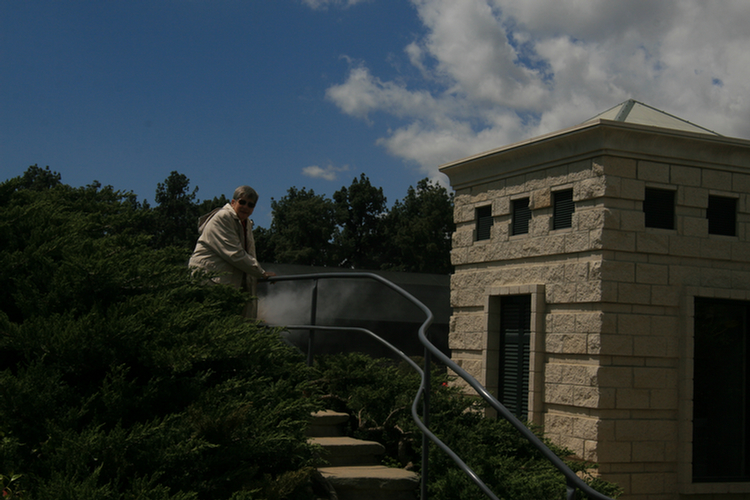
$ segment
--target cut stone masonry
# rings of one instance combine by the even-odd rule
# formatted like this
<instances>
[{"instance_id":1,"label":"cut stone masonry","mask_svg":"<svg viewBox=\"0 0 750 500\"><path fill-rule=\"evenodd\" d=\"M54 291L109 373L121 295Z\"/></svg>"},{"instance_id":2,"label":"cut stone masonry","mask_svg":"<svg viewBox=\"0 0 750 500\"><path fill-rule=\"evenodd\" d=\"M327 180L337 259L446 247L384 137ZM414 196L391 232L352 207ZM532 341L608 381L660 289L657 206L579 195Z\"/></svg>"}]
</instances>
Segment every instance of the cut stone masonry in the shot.
<instances>
[{"instance_id":1,"label":"cut stone masonry","mask_svg":"<svg viewBox=\"0 0 750 500\"><path fill-rule=\"evenodd\" d=\"M455 190L455 223L452 256L455 272L451 281L453 315L450 325L451 358L489 389L497 391L500 360L498 299L526 293L532 296L528 417L532 423L543 426L547 436L582 458L598 462L601 476L624 487L623 500L697 498L750 498L750 482L697 483L692 479L693 298L710 297L750 301L750 142L693 131L678 130L598 119L560 132L442 166ZM646 187L675 190L675 229L646 228L644 224L643 200ZM737 236L709 235L706 216L709 194L737 198ZM552 230L552 192L572 188L575 207L571 228ZM511 235L512 200L529 196L532 216L528 234ZM493 224L489 240L475 241L476 207L492 206Z\"/></svg>"}]
</instances>

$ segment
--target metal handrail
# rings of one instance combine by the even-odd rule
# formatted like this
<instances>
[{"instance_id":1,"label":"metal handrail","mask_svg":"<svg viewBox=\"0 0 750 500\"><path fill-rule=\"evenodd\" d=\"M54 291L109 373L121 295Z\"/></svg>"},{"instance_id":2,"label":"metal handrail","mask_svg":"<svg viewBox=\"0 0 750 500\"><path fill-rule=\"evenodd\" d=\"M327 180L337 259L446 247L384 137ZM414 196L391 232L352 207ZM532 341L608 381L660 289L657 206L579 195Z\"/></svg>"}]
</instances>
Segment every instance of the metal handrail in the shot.
<instances>
[{"instance_id":1,"label":"metal handrail","mask_svg":"<svg viewBox=\"0 0 750 500\"><path fill-rule=\"evenodd\" d=\"M357 331L367 334L387 347L404 360L420 374L421 382L411 408L412 416L416 424L423 434L422 459L421 496L422 500L428 500L427 484L428 476L428 439L444 451L473 482L492 500L500 500L469 466L451 449L429 430L429 418L430 360L433 355L470 385L486 402L517 429L566 479L567 491L566 500L573 500L578 489L594 500L612 500L611 498L591 488L556 455L527 427L472 376L453 361L429 341L426 332L433 321L434 317L430 309L408 292L392 282L374 273L360 272L348 272L344 273L319 273L270 277L269 282L288 281L314 280L315 284L313 291L311 318L313 324L316 320L317 292L317 281L321 279L372 279L395 291L421 309L425 314L426 318L420 326L418 332L419 339L425 349L424 370L400 350L371 331L363 328L314 325L268 325L291 329L301 329L308 330L312 333L319 330L334 331ZM311 342L308 347L308 363L311 359L313 346ZM419 400L423 401L423 416L419 416Z\"/></svg>"}]
</instances>

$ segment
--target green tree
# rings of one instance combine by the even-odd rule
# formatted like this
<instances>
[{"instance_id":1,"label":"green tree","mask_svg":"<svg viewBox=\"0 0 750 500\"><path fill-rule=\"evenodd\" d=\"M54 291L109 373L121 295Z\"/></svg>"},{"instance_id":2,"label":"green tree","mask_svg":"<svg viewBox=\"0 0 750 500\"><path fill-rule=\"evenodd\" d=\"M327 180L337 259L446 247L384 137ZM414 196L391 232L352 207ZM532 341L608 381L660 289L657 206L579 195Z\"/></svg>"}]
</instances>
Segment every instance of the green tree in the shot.
<instances>
[{"instance_id":1,"label":"green tree","mask_svg":"<svg viewBox=\"0 0 750 500\"><path fill-rule=\"evenodd\" d=\"M416 189L410 186L404 201L397 201L389 211L386 207L386 199L381 188L374 187L365 175L353 180L352 185L335 192L333 202L322 195L316 195L313 190L290 188L287 194L278 201L272 199L273 219L270 229L256 227L255 235L259 259L263 262L391 270L408 272L451 273L450 252L453 229L453 196L443 187L426 179L419 181Z\"/></svg>"},{"instance_id":2,"label":"green tree","mask_svg":"<svg viewBox=\"0 0 750 500\"><path fill-rule=\"evenodd\" d=\"M287 263L278 260L271 244L272 233L270 229L259 226L254 226L253 234L256 246L256 256L260 263Z\"/></svg>"},{"instance_id":3,"label":"green tree","mask_svg":"<svg viewBox=\"0 0 750 500\"><path fill-rule=\"evenodd\" d=\"M95 184L79 189L58 183L35 191L25 186L37 186L19 177L0 184L0 446L0 476L14 478L14 489L25 491L24 499L193 499L310 498L306 488L313 454L303 435L309 414L318 405L302 393L308 385L307 370L300 355L282 342L276 332L244 320L239 313L246 295L230 287L206 285L183 266L189 251L177 247L153 248L142 221L150 216L126 194ZM29 176L48 175L33 169Z\"/></svg>"},{"instance_id":4,"label":"green tree","mask_svg":"<svg viewBox=\"0 0 750 500\"><path fill-rule=\"evenodd\" d=\"M231 201L223 194L221 196L212 198L211 200L206 199L200 202L197 209L199 216L210 212L216 208L222 207ZM197 220L193 222L197 224Z\"/></svg>"},{"instance_id":5,"label":"green tree","mask_svg":"<svg viewBox=\"0 0 750 500\"><path fill-rule=\"evenodd\" d=\"M332 239L336 228L333 202L322 195L316 195L312 189L290 187L286 195L278 200L272 198L271 203L273 217L270 229L267 233L263 230L255 232L258 237L256 241L261 261L268 262L322 266L327 266L335 264L332 254Z\"/></svg>"},{"instance_id":6,"label":"green tree","mask_svg":"<svg viewBox=\"0 0 750 500\"><path fill-rule=\"evenodd\" d=\"M30 166L21 178L20 185L27 189L35 191L41 191L61 184L61 174L50 170L49 165L43 169L36 164L31 166Z\"/></svg>"},{"instance_id":7,"label":"green tree","mask_svg":"<svg viewBox=\"0 0 750 500\"><path fill-rule=\"evenodd\" d=\"M453 220L453 196L443 187L424 178L417 183L416 189L410 186L403 201L395 201L384 221L386 247L384 251L383 269L401 271L447 274L453 271L450 260L451 240L455 227Z\"/></svg>"},{"instance_id":8,"label":"green tree","mask_svg":"<svg viewBox=\"0 0 750 500\"><path fill-rule=\"evenodd\" d=\"M198 230L196 222L199 215L199 208L196 202L197 187L190 191L190 180L183 174L173 171L163 183L158 183L155 195L155 201L157 205L153 210L153 220L154 236L152 245L157 248L162 248L168 246L174 246L193 249L198 236Z\"/></svg>"},{"instance_id":9,"label":"green tree","mask_svg":"<svg viewBox=\"0 0 750 500\"><path fill-rule=\"evenodd\" d=\"M339 230L334 239L338 256L338 266L360 269L379 269L384 245L384 231L383 218L386 212L386 199L381 188L373 187L366 175L362 174L359 179L354 178L350 188L344 187L334 193L335 215Z\"/></svg>"}]
</instances>

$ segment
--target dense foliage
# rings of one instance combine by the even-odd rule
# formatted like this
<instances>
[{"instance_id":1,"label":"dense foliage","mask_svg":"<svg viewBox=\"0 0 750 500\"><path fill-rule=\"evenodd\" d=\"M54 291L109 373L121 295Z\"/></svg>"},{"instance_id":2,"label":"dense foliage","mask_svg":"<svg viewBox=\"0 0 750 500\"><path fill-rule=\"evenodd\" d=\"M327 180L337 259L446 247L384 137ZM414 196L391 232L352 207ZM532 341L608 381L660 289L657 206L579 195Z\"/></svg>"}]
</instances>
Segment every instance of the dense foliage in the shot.
<instances>
[{"instance_id":1,"label":"dense foliage","mask_svg":"<svg viewBox=\"0 0 750 500\"><path fill-rule=\"evenodd\" d=\"M336 224L334 218L335 209L332 201L305 188L299 189L291 186L285 196L278 200L271 199L271 207L273 211L273 217L269 230L259 227L254 231L259 259L263 262L287 264L297 264L313 266L331 266L337 261L334 253L333 236L336 230Z\"/></svg>"},{"instance_id":2,"label":"dense foliage","mask_svg":"<svg viewBox=\"0 0 750 500\"><path fill-rule=\"evenodd\" d=\"M566 499L566 483L564 477L505 420L483 417L483 409L475 398L463 395L449 382L444 370L436 369L432 375L430 428L442 440L458 453L499 498L519 500ZM421 434L411 418L411 406L419 384L419 375L405 363L399 364L387 359L374 359L362 354L320 356L316 362L317 386L331 408L351 413L349 433L354 437L378 441L385 444L387 452L386 463L420 470ZM482 493L443 451L433 446L429 456L429 493L432 500L472 500L485 497ZM614 498L621 492L617 486L594 477L589 472L594 465L575 459L568 450L562 449L543 439L556 454L564 459L571 469L581 474L596 489Z\"/></svg>"},{"instance_id":3,"label":"dense foliage","mask_svg":"<svg viewBox=\"0 0 750 500\"><path fill-rule=\"evenodd\" d=\"M94 184L78 189L62 184L56 173L33 167L24 176L0 183L0 472L5 494L26 499L193 499L306 498L313 454L303 435L314 401L303 395L309 380L301 357L278 339L278 334L243 320L239 314L245 296L229 287L205 287L184 266L189 252L176 247L152 248L151 211L136 203L132 195Z\"/></svg>"},{"instance_id":4,"label":"dense foliage","mask_svg":"<svg viewBox=\"0 0 750 500\"><path fill-rule=\"evenodd\" d=\"M258 257L263 263L292 264L360 269L446 274L452 271L450 260L451 237L454 230L453 215L453 196L443 187L426 179L419 181L416 188L410 186L404 199L397 200L389 210L382 188L376 188L363 173L348 186L342 186L330 199L305 188L289 187L286 195L278 200L271 198L272 220L269 229L257 225L254 232ZM152 207L146 202L138 203L134 193L119 193L138 213L139 230L151 236L150 246L157 249L172 246L192 250L198 237L197 218L230 201L223 195L202 201L197 200L198 187L190 188L190 179L174 170L163 183L158 183L154 198L156 205ZM45 187L60 184L60 175L33 165L22 177L24 184ZM102 187L94 183L91 188Z\"/></svg>"},{"instance_id":5,"label":"dense foliage","mask_svg":"<svg viewBox=\"0 0 750 500\"><path fill-rule=\"evenodd\" d=\"M451 237L454 230L453 215L453 196L443 187L424 179L418 182L417 187L409 187L405 199L396 201L388 210L382 188L375 188L366 176L361 175L359 179L355 178L351 185L335 192L332 199L316 194L313 190L290 188L285 196L278 200L272 199L273 220L269 229L258 228L255 234L259 258L262 262L286 264L295 264L363 269L446 274L452 271L450 260Z\"/></svg>"},{"instance_id":6,"label":"dense foliage","mask_svg":"<svg viewBox=\"0 0 750 500\"><path fill-rule=\"evenodd\" d=\"M335 219L339 228L334 239L337 249L338 265L342 267L349 267L359 269L378 269L383 259L382 254L384 246L384 222L383 218L386 211L386 199L381 188L374 187L363 173L359 180L355 178L349 188L343 187L334 193L333 197L335 210Z\"/></svg>"},{"instance_id":7,"label":"dense foliage","mask_svg":"<svg viewBox=\"0 0 750 500\"><path fill-rule=\"evenodd\" d=\"M452 267L450 263L451 241L455 226L453 220L453 199L443 187L424 179L417 183L416 188L410 186L404 199L395 202L385 218L384 240L387 245L383 252L385 258L380 268L397 271L436 273L450 274Z\"/></svg>"}]
</instances>

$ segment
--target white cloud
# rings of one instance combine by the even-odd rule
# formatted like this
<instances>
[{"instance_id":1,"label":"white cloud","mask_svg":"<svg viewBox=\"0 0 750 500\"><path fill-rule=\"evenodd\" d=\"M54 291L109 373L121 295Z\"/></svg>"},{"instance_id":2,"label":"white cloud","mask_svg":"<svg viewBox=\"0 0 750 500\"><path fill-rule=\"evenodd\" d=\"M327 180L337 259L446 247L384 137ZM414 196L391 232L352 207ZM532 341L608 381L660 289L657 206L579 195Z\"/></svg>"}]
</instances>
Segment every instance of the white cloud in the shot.
<instances>
[{"instance_id":1,"label":"white cloud","mask_svg":"<svg viewBox=\"0 0 750 500\"><path fill-rule=\"evenodd\" d=\"M375 111L386 112L398 117L413 118L431 118L435 119L444 114L445 107L450 105L443 99L435 98L427 90L408 90L403 84L394 82L384 82L372 76L367 68L362 66L356 66L350 70L347 80L342 84L329 87L326 92L327 97L334 102L346 113L359 118L368 119L370 113Z\"/></svg>"},{"instance_id":2,"label":"white cloud","mask_svg":"<svg viewBox=\"0 0 750 500\"><path fill-rule=\"evenodd\" d=\"M371 73L366 61L352 66L345 81L328 89L327 96L346 114L369 121L378 112L398 117L406 124L390 131L377 142L397 157L415 163L431 178L437 177L437 167L442 163L577 124L631 97L725 135L750 138L750 30L750 13L745 0L710 2L699 0L636 0L629 2L617 0L411 0L425 29L421 36L404 47L404 56L422 78L420 82L387 81Z\"/></svg>"},{"instance_id":3,"label":"white cloud","mask_svg":"<svg viewBox=\"0 0 750 500\"><path fill-rule=\"evenodd\" d=\"M324 168L314 165L303 168L302 172L306 177L317 178L332 181L336 180L338 177L338 173L348 171L349 167L347 166L337 167L330 165Z\"/></svg>"}]
</instances>

